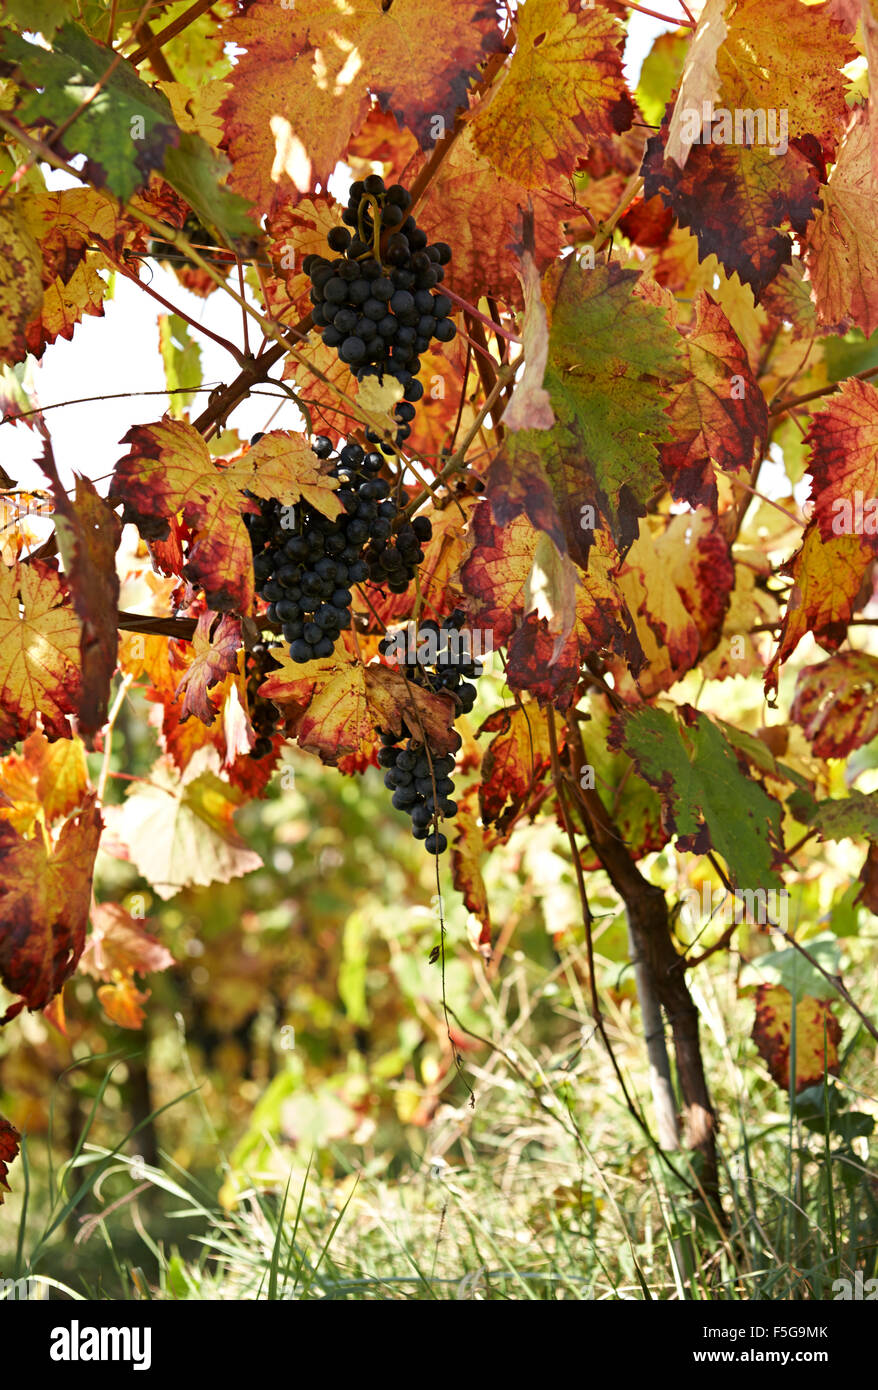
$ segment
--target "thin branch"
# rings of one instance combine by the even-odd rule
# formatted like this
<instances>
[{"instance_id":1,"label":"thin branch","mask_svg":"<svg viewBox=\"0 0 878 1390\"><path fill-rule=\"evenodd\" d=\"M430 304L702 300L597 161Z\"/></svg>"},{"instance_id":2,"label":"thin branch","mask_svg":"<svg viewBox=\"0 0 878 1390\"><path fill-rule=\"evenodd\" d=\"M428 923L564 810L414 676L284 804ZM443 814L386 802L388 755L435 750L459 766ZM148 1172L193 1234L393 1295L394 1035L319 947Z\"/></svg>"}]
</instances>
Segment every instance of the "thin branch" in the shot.
<instances>
[{"instance_id":1,"label":"thin branch","mask_svg":"<svg viewBox=\"0 0 878 1390\"><path fill-rule=\"evenodd\" d=\"M795 397L787 398L776 403L771 401L769 411L769 417L775 417L797 406L836 392L849 380L867 380L878 374L878 367L872 367L842 381L828 384L811 392Z\"/></svg>"},{"instance_id":2,"label":"thin branch","mask_svg":"<svg viewBox=\"0 0 878 1390\"><path fill-rule=\"evenodd\" d=\"M687 10L688 19L673 18L638 4L631 0L620 0L620 2L628 8L660 20L675 28L687 27L696 28L696 23Z\"/></svg>"},{"instance_id":3,"label":"thin branch","mask_svg":"<svg viewBox=\"0 0 878 1390\"><path fill-rule=\"evenodd\" d=\"M499 336L516 345L521 345L522 339L511 332L489 317L483 314L468 301L443 285L441 293L445 294L467 312L468 316L473 316Z\"/></svg>"},{"instance_id":4,"label":"thin branch","mask_svg":"<svg viewBox=\"0 0 878 1390\"><path fill-rule=\"evenodd\" d=\"M198 0L175 20L167 26L145 44L141 44L129 57L128 61L134 66L138 65L155 50L159 49L180 33L210 8L215 0Z\"/></svg>"},{"instance_id":5,"label":"thin branch","mask_svg":"<svg viewBox=\"0 0 878 1390\"><path fill-rule=\"evenodd\" d=\"M191 641L197 625L196 618L178 617L154 617L120 610L117 616L117 630L135 632L151 635L166 635L182 641Z\"/></svg>"},{"instance_id":6,"label":"thin branch","mask_svg":"<svg viewBox=\"0 0 878 1390\"><path fill-rule=\"evenodd\" d=\"M101 248L101 251L120 273L190 326L195 331L208 337L230 354L241 367L247 359L233 343L219 335L202 323L198 322L182 309L177 307L154 289L147 282L143 281L124 265L111 256Z\"/></svg>"},{"instance_id":7,"label":"thin branch","mask_svg":"<svg viewBox=\"0 0 878 1390\"><path fill-rule=\"evenodd\" d=\"M134 26L134 34L144 47L149 48L149 62L156 76L160 81L171 82L175 81L174 75L167 60L161 51L160 47L155 47L156 35L147 21L144 20Z\"/></svg>"},{"instance_id":8,"label":"thin branch","mask_svg":"<svg viewBox=\"0 0 878 1390\"><path fill-rule=\"evenodd\" d=\"M499 370L493 390L465 435L463 441L452 457L438 474L434 482L434 487L466 466L466 454L472 442L476 437L485 419L495 407L504 385L516 372L520 359ZM427 501L430 494L424 491L409 502L403 511L409 517Z\"/></svg>"},{"instance_id":9,"label":"thin branch","mask_svg":"<svg viewBox=\"0 0 878 1390\"><path fill-rule=\"evenodd\" d=\"M218 389L219 383L206 385L112 393L82 398L76 398L43 406L38 406L26 411L11 410L0 419L0 425L12 423L33 415L40 415L48 411L80 404L115 399L155 396L169 396L175 394L212 394ZM276 392L254 389L249 394L283 400L289 399L288 393L281 396ZM283 389L286 383L277 382L278 387ZM296 399L297 406L302 404Z\"/></svg>"},{"instance_id":10,"label":"thin branch","mask_svg":"<svg viewBox=\"0 0 878 1390\"><path fill-rule=\"evenodd\" d=\"M97 795L99 803L103 801L104 793L107 779L110 769L110 762L113 732L116 720L126 697L130 686L134 678L130 672L124 675L121 681L112 706L109 711L104 732L104 754L97 787Z\"/></svg>"}]
</instances>

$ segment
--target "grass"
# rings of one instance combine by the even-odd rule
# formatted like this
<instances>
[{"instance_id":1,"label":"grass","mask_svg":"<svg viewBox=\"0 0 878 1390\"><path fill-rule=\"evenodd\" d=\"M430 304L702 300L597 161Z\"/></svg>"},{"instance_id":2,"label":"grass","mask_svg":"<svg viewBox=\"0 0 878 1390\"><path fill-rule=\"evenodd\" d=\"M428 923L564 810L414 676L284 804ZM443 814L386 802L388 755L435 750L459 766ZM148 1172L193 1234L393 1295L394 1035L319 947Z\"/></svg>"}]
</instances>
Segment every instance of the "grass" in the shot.
<instances>
[{"instance_id":1,"label":"grass","mask_svg":"<svg viewBox=\"0 0 878 1390\"><path fill-rule=\"evenodd\" d=\"M474 1103L459 1084L449 1089L459 1100L440 1105L426 1129L400 1128L370 1146L335 1145L311 1155L269 1142L270 1161L259 1172L235 1173L224 1156L216 1170L193 1174L166 1155L156 1168L124 1152L130 1132L110 1148L92 1137L103 1085L75 1153L58 1175L49 1165L49 1153L26 1148L11 1209L18 1217L14 1257L0 1259L5 1277L45 1276L61 1296L117 1299L474 1300L831 1300L835 1279L878 1276L878 1181L869 1131L878 1103L866 1090L871 1044L853 1033L843 1081L791 1098L768 1080L748 1041L748 1006L718 969L700 980L705 1049L719 1114L725 1222L721 1227L689 1194L693 1175L685 1149L663 1157L652 1149L620 1100L607 1057L577 1018L563 1046L536 1044L532 1012L542 1006L533 991L505 992L529 1003L511 1019L498 1005L490 1024L498 1048L465 1065ZM609 1030L631 1089L650 1113L637 1012L618 998L608 1017ZM210 1126L200 1098L190 1091L176 1101L196 1128Z\"/></svg>"}]
</instances>

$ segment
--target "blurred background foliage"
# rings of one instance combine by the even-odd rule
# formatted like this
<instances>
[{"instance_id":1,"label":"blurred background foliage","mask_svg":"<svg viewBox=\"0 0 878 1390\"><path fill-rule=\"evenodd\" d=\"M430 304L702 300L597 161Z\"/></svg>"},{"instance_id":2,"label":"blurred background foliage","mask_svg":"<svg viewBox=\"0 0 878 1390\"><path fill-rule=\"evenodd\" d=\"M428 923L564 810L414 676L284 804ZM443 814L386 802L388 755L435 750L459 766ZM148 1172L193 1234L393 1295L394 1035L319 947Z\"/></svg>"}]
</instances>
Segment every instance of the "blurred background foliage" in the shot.
<instances>
[{"instance_id":1,"label":"blurred background foliage","mask_svg":"<svg viewBox=\"0 0 878 1390\"><path fill-rule=\"evenodd\" d=\"M379 770L346 777L290 747L263 800L244 804L235 821L264 866L240 879L160 900L130 863L100 855L97 898L122 902L173 954L175 965L146 979L143 1029L120 1029L102 1011L95 981L79 973L66 988L66 1037L46 1017L24 1013L0 1035L0 1108L26 1136L27 1190L19 1173L1 1213L0 1276L32 1267L72 1288L117 1297L256 1297L270 1226L259 1193L278 1201L291 1177L322 1240L343 1212L355 1245L378 1240L372 1267L343 1296L412 1296L409 1241L440 1239L454 1190L483 1223L499 1202L487 1254L465 1219L454 1254L433 1260L429 1297L499 1261L506 1297L556 1297L594 1280L641 1297L644 1251L653 1247L667 1207L686 1192L631 1118L592 1021L586 950L575 880L561 829L549 819L521 828L484 863L495 945L490 962L477 951L479 923L468 914L443 862L440 873L390 804ZM790 1296L815 1296L813 1280L800 1290L809 1257L819 1283L833 1267L875 1260L877 1187L868 1163L875 1114L874 1048L851 1011L841 1008L843 1066L824 1128L822 1099L810 1119L772 1082L750 1038L752 1000L739 992L742 966L772 948L766 929L744 923L731 953L720 952L691 976L724 1135L730 1192L747 1174L754 1146L767 1145L772 1155L741 1199L743 1211L759 1185L759 1251L764 1252L766 1200L781 1224L802 1207L809 1163L825 1174L808 1199L847 1203L846 1237L830 1255L796 1246L783 1269L800 1269ZM819 847L791 902L790 924L804 939L831 930L844 948L845 977L861 1005L875 1007L874 918L854 905L855 854L831 844ZM651 1116L648 1075L622 905L600 871L588 874L598 991L620 1067L638 1104ZM136 691L117 727L110 784L120 801L131 776L147 776L156 752L147 708ZM669 850L647 857L644 871L674 896L712 882L708 863ZM118 1150L117 1162L58 1222L57 1166L71 1159L95 1178L99 1155ZM661 1274L659 1296L673 1296L686 1264L665 1221L666 1251L677 1252ZM196 1186L201 1205L181 1210L157 1181L160 1173ZM499 704L500 678L483 680L478 717ZM510 1290L522 1269L516 1253L543 1273ZM441 885L446 935L443 990L438 892ZM700 926L699 951L721 935L721 925ZM825 1217L811 1215L800 1233L808 1246ZM13 1262L14 1229L26 1200L25 1231ZM734 1263L715 1275L747 1289ZM219 1234L230 1221L239 1264ZM406 1238L385 1240L390 1212ZM679 949L696 935L677 917ZM389 1294L375 1268L398 1273Z\"/></svg>"}]
</instances>

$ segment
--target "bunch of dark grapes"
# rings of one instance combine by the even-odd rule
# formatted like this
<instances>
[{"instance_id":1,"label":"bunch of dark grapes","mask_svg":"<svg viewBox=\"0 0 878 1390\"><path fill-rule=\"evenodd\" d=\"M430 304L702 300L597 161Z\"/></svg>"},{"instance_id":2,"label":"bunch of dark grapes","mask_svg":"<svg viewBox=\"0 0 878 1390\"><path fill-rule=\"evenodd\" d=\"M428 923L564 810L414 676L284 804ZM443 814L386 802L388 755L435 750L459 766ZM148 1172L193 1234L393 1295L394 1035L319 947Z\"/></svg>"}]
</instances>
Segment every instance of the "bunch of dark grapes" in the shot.
<instances>
[{"instance_id":1,"label":"bunch of dark grapes","mask_svg":"<svg viewBox=\"0 0 878 1390\"><path fill-rule=\"evenodd\" d=\"M302 664L331 654L341 631L351 626L352 585L371 579L397 593L404 592L423 556L421 540L429 540L432 528L427 517L403 522L394 533L399 504L404 506L408 498L404 492L394 501L389 482L377 476L384 462L379 452L366 453L357 442L343 446L330 473L342 484L336 494L344 511L333 521L305 502L293 508L284 507L275 499L257 499L259 514L244 514L254 554L254 572L258 593L269 605L268 620L279 623L294 662ZM311 445L316 456L324 461L332 456L331 440L318 435Z\"/></svg>"},{"instance_id":2,"label":"bunch of dark grapes","mask_svg":"<svg viewBox=\"0 0 878 1390\"><path fill-rule=\"evenodd\" d=\"M335 259L310 254L302 265L312 284L313 323L323 330L323 342L336 348L359 380L369 375L393 377L403 385L403 400L394 409L399 428L395 440L399 445L410 435L415 403L424 393L417 379L421 366L418 354L426 351L432 339L449 343L457 332L450 318L453 303L447 295L434 292L452 255L447 243L428 244L427 236L408 212L412 196L398 183L386 188L382 178L374 174L352 184L347 206L342 215L344 226L333 228L327 239ZM392 452L391 446L383 445L384 452Z\"/></svg>"},{"instance_id":3,"label":"bunch of dark grapes","mask_svg":"<svg viewBox=\"0 0 878 1390\"><path fill-rule=\"evenodd\" d=\"M413 837L423 841L429 854L442 854L447 848L447 837L438 828L438 818L454 818L458 805L452 798L454 787L451 776L456 762L452 754L436 755L417 737L407 737L379 729L379 736L382 746L378 754L379 765L385 768L385 785L393 791L392 806L411 815ZM477 679L483 668L460 643L454 644L450 635L462 626L465 615L458 609L440 625L430 620L420 625L419 639L428 631L435 636L435 661L406 660L401 666L410 682L435 691L447 690L454 694L461 712L469 712L475 703L476 689L470 680ZM393 639L386 638L378 645L383 654L387 653Z\"/></svg>"},{"instance_id":4,"label":"bunch of dark grapes","mask_svg":"<svg viewBox=\"0 0 878 1390\"><path fill-rule=\"evenodd\" d=\"M257 642L249 652L247 662L247 701L250 718L257 739L249 754L250 759L259 760L271 753L273 746L273 738L281 721L280 713L272 701L261 697L257 692L270 671L279 668L280 663L274 660L269 643Z\"/></svg>"}]
</instances>

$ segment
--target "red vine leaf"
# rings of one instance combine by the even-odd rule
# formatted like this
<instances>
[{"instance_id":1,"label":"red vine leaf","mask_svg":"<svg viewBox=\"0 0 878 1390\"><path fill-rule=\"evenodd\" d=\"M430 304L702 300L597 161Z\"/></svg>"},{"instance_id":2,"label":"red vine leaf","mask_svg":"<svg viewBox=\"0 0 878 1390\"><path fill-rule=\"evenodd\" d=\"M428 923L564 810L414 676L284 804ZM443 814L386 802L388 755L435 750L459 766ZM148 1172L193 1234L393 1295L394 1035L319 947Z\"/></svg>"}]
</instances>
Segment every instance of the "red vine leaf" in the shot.
<instances>
[{"instance_id":1,"label":"red vine leaf","mask_svg":"<svg viewBox=\"0 0 878 1390\"><path fill-rule=\"evenodd\" d=\"M659 194L674 213L681 228L691 228L698 240L700 261L713 252L729 274L736 271L742 283L751 285L757 302L768 285L792 258L792 239L784 226L803 234L819 200L820 181L813 163L795 146L773 156L768 147L718 143L712 130L712 142L692 146L683 172L664 157L667 125L663 125L661 132L649 140L642 168L646 198Z\"/></svg>"},{"instance_id":2,"label":"red vine leaf","mask_svg":"<svg viewBox=\"0 0 878 1390\"><path fill-rule=\"evenodd\" d=\"M863 652L844 652L818 664L805 667L799 672L790 717L802 727L816 757L841 759L878 736L878 658Z\"/></svg>"},{"instance_id":3,"label":"red vine leaf","mask_svg":"<svg viewBox=\"0 0 878 1390\"><path fill-rule=\"evenodd\" d=\"M174 692L176 699L184 692L180 722L185 722L193 713L205 724L212 724L216 715L216 707L207 693L230 673L238 671L238 651L241 645L241 629L239 621L227 614L223 615L207 610L200 615L192 641L192 659Z\"/></svg>"},{"instance_id":4,"label":"red vine leaf","mask_svg":"<svg viewBox=\"0 0 878 1390\"><path fill-rule=\"evenodd\" d=\"M80 655L82 670L82 687L78 708L79 729L86 734L93 734L106 723L112 677L117 665L117 615L120 587L115 561L122 530L120 520L99 495L90 479L77 476L75 499L71 501L62 487L53 463L44 458L43 466L53 479L56 534L74 609L81 624Z\"/></svg>"},{"instance_id":5,"label":"red vine leaf","mask_svg":"<svg viewBox=\"0 0 878 1390\"><path fill-rule=\"evenodd\" d=\"M482 724L478 735L491 732L494 736L483 754L479 800L482 818L486 825L512 821L518 816L532 794L538 790L550 765L550 746L546 718L534 701L496 711Z\"/></svg>"},{"instance_id":6,"label":"red vine leaf","mask_svg":"<svg viewBox=\"0 0 878 1390\"><path fill-rule=\"evenodd\" d=\"M839 1075L838 1045L841 1039L841 1027L833 1012L833 1001L805 996L796 1001L795 1093L823 1081L826 1074ZM756 989L756 1009L752 1035L760 1055L766 1063L773 1079L782 1090L788 1091L790 1086L793 996L784 986L758 985Z\"/></svg>"},{"instance_id":7,"label":"red vine leaf","mask_svg":"<svg viewBox=\"0 0 878 1390\"><path fill-rule=\"evenodd\" d=\"M231 186L249 197L261 212L271 211L279 199L307 193L319 181L323 186L366 116L373 95L428 148L453 121L458 106L465 106L468 87L481 62L502 44L494 8L478 0L447 0L439 12L428 0L395 0L392 6L375 5L374 0L355 0L327 15L323 0L299 0L288 10L259 0L223 26L223 38L246 50L230 74L231 92L222 109L226 124L226 145L233 163Z\"/></svg>"},{"instance_id":8,"label":"red vine leaf","mask_svg":"<svg viewBox=\"0 0 878 1390\"><path fill-rule=\"evenodd\" d=\"M0 1114L0 1186L6 1190L10 1190L7 1180L9 1166L18 1155L21 1137L18 1131ZM0 1206L3 1202L3 1193L0 1191Z\"/></svg>"},{"instance_id":9,"label":"red vine leaf","mask_svg":"<svg viewBox=\"0 0 878 1390\"><path fill-rule=\"evenodd\" d=\"M0 1023L7 1022L25 1007L35 1010L44 1008L73 973L84 948L94 863L101 832L101 817L92 794L82 811L65 822L53 846L40 834L25 840L6 822L0 823L0 978L6 989L22 998L8 1008Z\"/></svg>"},{"instance_id":10,"label":"red vine leaf","mask_svg":"<svg viewBox=\"0 0 878 1390\"><path fill-rule=\"evenodd\" d=\"M615 16L604 8L584 8L575 0L530 0L517 14L516 45L512 60L488 102L480 105L471 123L475 146L503 175L527 188L543 190L569 179L591 136L616 134L631 126L634 108L622 77L623 28Z\"/></svg>"},{"instance_id":11,"label":"red vine leaf","mask_svg":"<svg viewBox=\"0 0 878 1390\"><path fill-rule=\"evenodd\" d=\"M439 754L456 751L460 741L453 726L454 706L451 696L432 693L408 684L399 671L375 664L364 667L359 661L347 661L340 665L338 648L334 656L298 666L285 656L280 670L270 672L259 691L285 711L289 707L287 730L308 751L316 754L325 763L336 764L340 758L365 750L374 743L374 729L381 728L401 734L405 725L412 736L420 740L426 735L432 748Z\"/></svg>"}]
</instances>

